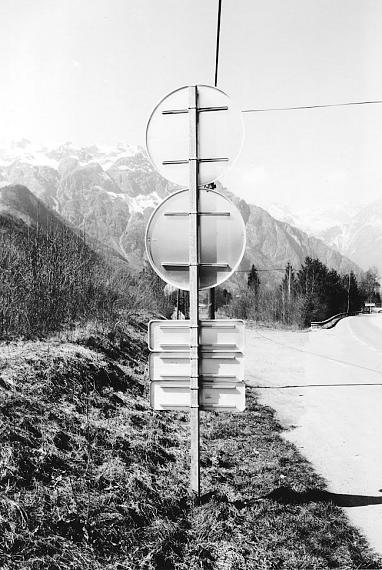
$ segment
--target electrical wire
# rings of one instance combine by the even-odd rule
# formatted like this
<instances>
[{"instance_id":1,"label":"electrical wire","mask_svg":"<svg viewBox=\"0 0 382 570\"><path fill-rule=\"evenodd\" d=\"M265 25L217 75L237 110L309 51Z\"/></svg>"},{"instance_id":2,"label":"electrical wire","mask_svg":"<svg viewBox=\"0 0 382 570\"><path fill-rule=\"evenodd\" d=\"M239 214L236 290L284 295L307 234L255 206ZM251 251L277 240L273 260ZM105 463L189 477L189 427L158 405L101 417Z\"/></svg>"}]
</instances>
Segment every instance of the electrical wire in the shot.
<instances>
[{"instance_id":1,"label":"electrical wire","mask_svg":"<svg viewBox=\"0 0 382 570\"><path fill-rule=\"evenodd\" d=\"M268 389L280 389L315 388L319 388L326 387L324 388L337 387L348 387L381 386L382 388L382 383L339 383L335 384L307 384L289 385L285 385L265 386L248 384L247 387L252 388L257 390Z\"/></svg>"},{"instance_id":2,"label":"electrical wire","mask_svg":"<svg viewBox=\"0 0 382 570\"><path fill-rule=\"evenodd\" d=\"M215 66L214 86L217 87L218 71L219 58L220 36L221 11L221 8L222 0L218 0L218 10L217 23L216 44Z\"/></svg>"},{"instance_id":3,"label":"electrical wire","mask_svg":"<svg viewBox=\"0 0 382 570\"><path fill-rule=\"evenodd\" d=\"M334 108L352 106L370 105L377 104L381 104L382 100L367 100L365 101L353 101L342 103L309 105L299 106L281 107L259 108L255 108L242 110L242 113L251 113L274 112L283 111L306 110L329 108ZM217 28L216 33L216 42L215 65L214 86L217 87L218 78L219 58L220 39L221 17L222 0L218 0Z\"/></svg>"},{"instance_id":4,"label":"electrical wire","mask_svg":"<svg viewBox=\"0 0 382 570\"><path fill-rule=\"evenodd\" d=\"M281 111L307 110L327 108L381 104L382 100L371 100L369 101L361 101L331 104L314 105L285 107L278 107L241 110L244 113L278 112ZM339 383L337 384L320 384L269 386L250 386L256 389L287 389L313 387L339 387L362 386L382 386L382 383ZM217 87L218 75L220 38L221 10L222 0L218 0L218 11L217 22L216 43L215 66L214 86ZM380 371L357 365L353 363L302 350L295 347L289 347L298 351L343 364L360 368L381 374ZM274 268L270 269L257 269L258 272L277 271L285 271L285 268ZM260 336L267 340L285 346L289 346L282 343L278 343L262 334L257 331ZM237 272L247 272L250 270L237 270Z\"/></svg>"},{"instance_id":5,"label":"electrical wire","mask_svg":"<svg viewBox=\"0 0 382 570\"><path fill-rule=\"evenodd\" d=\"M256 271L259 272L279 271L285 272L285 268L256 268ZM236 270L235 273L246 273L251 271L251 268L247 269Z\"/></svg>"},{"instance_id":6,"label":"electrical wire","mask_svg":"<svg viewBox=\"0 0 382 570\"><path fill-rule=\"evenodd\" d=\"M255 109L257 108L242 110L242 113L254 113L267 112L282 111L305 110L328 108L338 107L355 106L366 105L381 104L382 100L372 100L368 101L363 101L340 103L330 104L314 105L304 106L282 107L261 108Z\"/></svg>"}]
</instances>

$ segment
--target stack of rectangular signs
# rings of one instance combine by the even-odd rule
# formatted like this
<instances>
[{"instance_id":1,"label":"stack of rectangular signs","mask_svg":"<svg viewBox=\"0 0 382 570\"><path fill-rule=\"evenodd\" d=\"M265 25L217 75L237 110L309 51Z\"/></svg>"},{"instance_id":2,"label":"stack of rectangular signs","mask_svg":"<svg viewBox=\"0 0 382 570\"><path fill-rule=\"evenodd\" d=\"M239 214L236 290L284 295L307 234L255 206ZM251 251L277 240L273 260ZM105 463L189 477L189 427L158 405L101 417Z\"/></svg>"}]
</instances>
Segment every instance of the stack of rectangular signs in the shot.
<instances>
[{"instance_id":1,"label":"stack of rectangular signs","mask_svg":"<svg viewBox=\"0 0 382 570\"><path fill-rule=\"evenodd\" d=\"M244 322L239 320L200 320L199 406L201 410L243 411L245 407L244 360ZM149 362L151 407L156 410L177 410L190 408L190 352L189 348L190 330L190 322L186 320L168 321L156 320L149 323L149 347L151 352Z\"/></svg>"}]
</instances>

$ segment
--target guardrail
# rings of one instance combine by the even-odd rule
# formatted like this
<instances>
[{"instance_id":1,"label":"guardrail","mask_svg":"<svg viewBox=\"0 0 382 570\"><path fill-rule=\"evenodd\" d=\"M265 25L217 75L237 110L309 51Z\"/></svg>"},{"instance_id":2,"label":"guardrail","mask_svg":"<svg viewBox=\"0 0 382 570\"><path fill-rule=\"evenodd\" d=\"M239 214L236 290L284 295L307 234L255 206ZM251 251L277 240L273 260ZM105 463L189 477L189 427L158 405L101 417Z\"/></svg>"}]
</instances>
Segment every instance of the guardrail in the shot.
<instances>
[{"instance_id":1,"label":"guardrail","mask_svg":"<svg viewBox=\"0 0 382 570\"><path fill-rule=\"evenodd\" d=\"M311 322L311 330L315 329L322 328L328 329L333 327L342 319L349 316L355 316L363 313L361 312L363 311L356 311L354 312L349 312L341 313L334 315L327 319L323 321L313 322Z\"/></svg>"}]
</instances>

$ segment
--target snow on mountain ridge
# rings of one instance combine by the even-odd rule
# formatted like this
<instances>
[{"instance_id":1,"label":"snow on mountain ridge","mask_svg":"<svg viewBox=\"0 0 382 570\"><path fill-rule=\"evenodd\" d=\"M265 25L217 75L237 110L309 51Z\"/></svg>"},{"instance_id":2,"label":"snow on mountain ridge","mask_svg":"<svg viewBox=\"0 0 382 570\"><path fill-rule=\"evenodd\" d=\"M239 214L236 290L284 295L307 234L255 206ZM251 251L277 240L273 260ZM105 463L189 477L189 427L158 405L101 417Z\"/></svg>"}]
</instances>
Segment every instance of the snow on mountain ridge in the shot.
<instances>
[{"instance_id":1,"label":"snow on mountain ridge","mask_svg":"<svg viewBox=\"0 0 382 570\"><path fill-rule=\"evenodd\" d=\"M339 204L333 206L315 207L305 208L301 206L293 209L289 206L280 203L270 202L264 202L261 206L274 217L279 220L290 224L302 230L309 235L320 237L323 232L337 225L342 226L350 221L352 217L358 213L361 207L354 204L348 204L346 210Z\"/></svg>"},{"instance_id":2,"label":"snow on mountain ridge","mask_svg":"<svg viewBox=\"0 0 382 570\"><path fill-rule=\"evenodd\" d=\"M160 203L161 199L157 192L152 192L151 194L147 195L140 194L134 197L130 197L129 195L122 193L116 193L108 191L107 194L113 199L122 199L128 205L130 213L138 214L142 214L146 208L150 208L154 209Z\"/></svg>"},{"instance_id":3,"label":"snow on mountain ridge","mask_svg":"<svg viewBox=\"0 0 382 570\"><path fill-rule=\"evenodd\" d=\"M77 147L69 143L50 148L40 145L35 145L25 139L21 141L15 141L6 146L0 146L0 167L9 167L13 162L17 161L34 166L48 166L57 169L61 158L75 158L79 160L81 165L85 165L95 161L107 170L119 160L123 158L133 157L145 151L142 147L120 143L114 147L110 146L91 146Z\"/></svg>"},{"instance_id":4,"label":"snow on mountain ridge","mask_svg":"<svg viewBox=\"0 0 382 570\"><path fill-rule=\"evenodd\" d=\"M121 143L115 146L96 146L76 147L69 142L49 149L24 140L6 148L0 147L0 186L11 184L23 184L48 205L77 227L86 222L87 231L108 245L115 247L124 255L132 259L138 264L142 260L134 252L134 248L138 251L143 238L143 223L147 221L150 211L167 195L178 188L164 179L154 169L144 149ZM273 240L279 250L280 264L287 253L295 255L296 260L305 252L318 248L323 256L329 259L330 255L323 250L323 244L311 243L309 236L315 236L343 253L343 240L352 241L343 230L345 213L339 208L326 208L326 214L316 210L299 208L295 213L289 205L263 203L264 212L255 219L264 225L261 247L269 245ZM274 219L289 224L289 228L263 221L270 215ZM282 242L281 235L290 237L288 246ZM321 235L323 231L330 231L330 236ZM333 259L333 263L338 266L339 258ZM305 232L307 236L302 236L298 228ZM271 236L276 232L277 239Z\"/></svg>"}]
</instances>

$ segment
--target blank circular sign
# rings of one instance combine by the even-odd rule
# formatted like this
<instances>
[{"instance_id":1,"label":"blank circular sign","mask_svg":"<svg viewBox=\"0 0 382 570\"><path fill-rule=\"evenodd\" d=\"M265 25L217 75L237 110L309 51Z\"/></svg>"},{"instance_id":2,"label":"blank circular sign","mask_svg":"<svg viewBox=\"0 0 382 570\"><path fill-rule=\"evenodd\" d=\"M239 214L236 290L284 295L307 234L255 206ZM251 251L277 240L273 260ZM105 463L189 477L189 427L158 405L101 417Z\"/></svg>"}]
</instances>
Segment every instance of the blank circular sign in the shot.
<instances>
[{"instance_id":1,"label":"blank circular sign","mask_svg":"<svg viewBox=\"0 0 382 570\"><path fill-rule=\"evenodd\" d=\"M199 236L200 254L199 289L206 289L217 286L229 278L234 272L243 257L246 242L244 221L237 207L228 199L216 191L204 189L199 191ZM154 211L149 221L146 231L146 249L149 261L156 272L164 281L180 289L189 290L189 224L190 196L188 190L182 190L167 197Z\"/></svg>"},{"instance_id":2,"label":"blank circular sign","mask_svg":"<svg viewBox=\"0 0 382 570\"><path fill-rule=\"evenodd\" d=\"M204 185L214 181L225 172L239 153L243 139L243 123L240 111L233 106L229 97L222 91L214 87L203 85L197 85L199 185ZM147 126L146 135L146 147L151 160L156 169L167 179L182 186L189 187L189 117L188 113L189 99L189 87L183 87L174 91L161 100L152 113Z\"/></svg>"}]
</instances>

